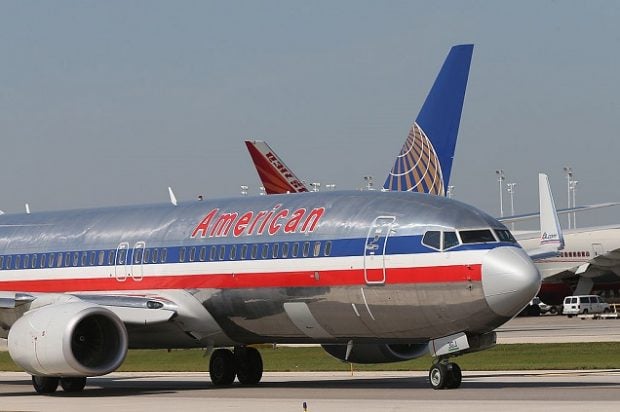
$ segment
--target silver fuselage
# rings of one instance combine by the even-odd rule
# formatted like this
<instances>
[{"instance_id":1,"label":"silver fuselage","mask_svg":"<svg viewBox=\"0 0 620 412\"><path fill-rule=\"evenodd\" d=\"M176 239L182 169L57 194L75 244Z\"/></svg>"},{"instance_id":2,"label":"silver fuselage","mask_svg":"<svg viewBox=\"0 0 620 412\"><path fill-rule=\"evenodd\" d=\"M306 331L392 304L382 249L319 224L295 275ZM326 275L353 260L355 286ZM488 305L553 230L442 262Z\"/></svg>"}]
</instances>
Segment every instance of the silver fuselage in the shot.
<instances>
[{"instance_id":1,"label":"silver fuselage","mask_svg":"<svg viewBox=\"0 0 620 412\"><path fill-rule=\"evenodd\" d=\"M501 223L473 207L442 197L413 193L386 193L358 191L245 197L171 205L167 204L0 216L0 291L5 293L99 295L111 300L123 295L155 297L177 308L178 313L171 321L142 325L128 324L130 347L191 347L211 345L269 343L330 343L351 341L373 343L422 342L460 332L483 334L504 323L535 295L541 279L520 246L499 240L459 245L444 251L424 245L422 236L428 231L458 231L472 229L505 229ZM17 314L0 310L0 330L7 331Z\"/></svg>"}]
</instances>

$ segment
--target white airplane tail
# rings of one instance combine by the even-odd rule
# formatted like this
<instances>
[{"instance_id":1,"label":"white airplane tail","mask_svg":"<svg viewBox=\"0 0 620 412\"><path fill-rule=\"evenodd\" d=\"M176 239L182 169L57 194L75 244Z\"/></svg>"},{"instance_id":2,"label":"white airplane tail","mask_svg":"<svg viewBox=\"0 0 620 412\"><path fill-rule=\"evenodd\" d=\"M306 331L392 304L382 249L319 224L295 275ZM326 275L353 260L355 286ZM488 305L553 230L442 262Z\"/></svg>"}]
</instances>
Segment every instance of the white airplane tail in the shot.
<instances>
[{"instance_id":1,"label":"white airplane tail","mask_svg":"<svg viewBox=\"0 0 620 412\"><path fill-rule=\"evenodd\" d=\"M550 187L548 176L539 172L539 195L540 217L540 247L534 250L528 251L529 256L533 259L543 259L541 258L556 256L560 250L564 249L564 239L553 197Z\"/></svg>"}]
</instances>

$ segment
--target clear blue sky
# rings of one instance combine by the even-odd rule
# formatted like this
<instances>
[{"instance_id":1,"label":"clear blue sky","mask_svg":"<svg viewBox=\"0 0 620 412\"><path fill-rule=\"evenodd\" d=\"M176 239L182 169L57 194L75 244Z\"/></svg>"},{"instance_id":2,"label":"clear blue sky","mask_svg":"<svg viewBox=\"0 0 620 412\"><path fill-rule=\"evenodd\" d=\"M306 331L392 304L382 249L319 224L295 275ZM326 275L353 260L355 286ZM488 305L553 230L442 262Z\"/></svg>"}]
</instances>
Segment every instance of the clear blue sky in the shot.
<instances>
[{"instance_id":1,"label":"clear blue sky","mask_svg":"<svg viewBox=\"0 0 620 412\"><path fill-rule=\"evenodd\" d=\"M258 180L242 141L248 138L266 139L297 173L306 180L336 184L339 189L361 187L363 175L373 175L380 186L392 164L448 50L453 44L474 43L475 48L452 176L456 197L498 215L498 192L495 169L504 168L508 181L517 182L516 207L518 213L537 209L536 173L549 173L559 206L566 205L566 184L562 168L571 165L579 181L577 203L620 200L619 166L620 86L617 80L620 70L620 2L610 1L386 1L52 1L0 1L0 99L2 211L21 211L26 201L36 210L167 201L166 187L171 185L180 199L237 195L242 183L257 192ZM619 209L581 218L582 222L617 223Z\"/></svg>"}]
</instances>

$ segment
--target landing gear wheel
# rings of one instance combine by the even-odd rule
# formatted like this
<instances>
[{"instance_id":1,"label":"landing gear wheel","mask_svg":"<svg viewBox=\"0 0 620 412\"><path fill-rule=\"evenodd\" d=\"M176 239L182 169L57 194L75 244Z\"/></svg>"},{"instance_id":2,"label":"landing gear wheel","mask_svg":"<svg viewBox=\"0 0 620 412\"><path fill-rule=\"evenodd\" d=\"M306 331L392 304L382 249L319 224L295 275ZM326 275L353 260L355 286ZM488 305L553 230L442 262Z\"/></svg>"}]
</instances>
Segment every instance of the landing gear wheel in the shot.
<instances>
[{"instance_id":1,"label":"landing gear wheel","mask_svg":"<svg viewBox=\"0 0 620 412\"><path fill-rule=\"evenodd\" d=\"M460 367L455 363L449 363L445 366L447 366L447 370L448 374L447 378L446 387L448 389L455 389L460 387L462 380L462 372Z\"/></svg>"},{"instance_id":2,"label":"landing gear wheel","mask_svg":"<svg viewBox=\"0 0 620 412\"><path fill-rule=\"evenodd\" d=\"M216 386L224 386L231 385L235 379L236 371L235 358L231 350L224 349L216 349L210 357L209 369L211 381Z\"/></svg>"},{"instance_id":3,"label":"landing gear wheel","mask_svg":"<svg viewBox=\"0 0 620 412\"><path fill-rule=\"evenodd\" d=\"M429 369L429 380L432 388L436 390L443 389L446 387L447 379L448 374L446 365L442 363L436 363Z\"/></svg>"},{"instance_id":4,"label":"landing gear wheel","mask_svg":"<svg viewBox=\"0 0 620 412\"><path fill-rule=\"evenodd\" d=\"M37 393L42 394L49 394L54 393L57 389L59 381L59 378L55 377L48 377L38 376L32 375L32 383L34 388Z\"/></svg>"},{"instance_id":5,"label":"landing gear wheel","mask_svg":"<svg viewBox=\"0 0 620 412\"><path fill-rule=\"evenodd\" d=\"M259 383L263 372L263 364L261 356L257 349L250 347L242 348L240 347L235 349L234 353L236 362L237 376L240 383L246 385L255 385Z\"/></svg>"},{"instance_id":6,"label":"landing gear wheel","mask_svg":"<svg viewBox=\"0 0 620 412\"><path fill-rule=\"evenodd\" d=\"M87 377L64 377L60 379L60 384L65 392L80 392L85 388Z\"/></svg>"}]
</instances>

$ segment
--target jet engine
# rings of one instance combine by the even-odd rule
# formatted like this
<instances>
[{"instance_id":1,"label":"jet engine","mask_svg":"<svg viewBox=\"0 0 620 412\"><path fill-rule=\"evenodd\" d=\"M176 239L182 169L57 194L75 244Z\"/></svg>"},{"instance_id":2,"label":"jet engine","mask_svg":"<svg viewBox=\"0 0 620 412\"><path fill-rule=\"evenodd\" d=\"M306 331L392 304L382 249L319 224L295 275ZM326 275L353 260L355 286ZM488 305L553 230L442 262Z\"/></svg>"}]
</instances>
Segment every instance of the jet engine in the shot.
<instances>
[{"instance_id":1,"label":"jet engine","mask_svg":"<svg viewBox=\"0 0 620 412\"><path fill-rule=\"evenodd\" d=\"M127 354L128 343L127 332L124 324L113 312L101 306L79 301L75 302L50 305L26 313L12 325L8 337L8 345L10 354L15 363L31 374L41 376L94 376L103 375L118 369Z\"/></svg>"},{"instance_id":2,"label":"jet engine","mask_svg":"<svg viewBox=\"0 0 620 412\"><path fill-rule=\"evenodd\" d=\"M425 343L421 344L353 344L347 358L347 345L322 345L323 349L335 358L348 362L364 364L398 362L413 359L425 355L428 351L428 345Z\"/></svg>"}]
</instances>

